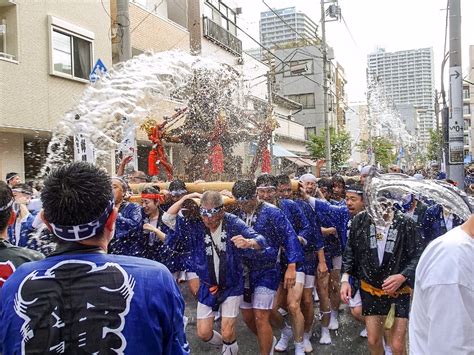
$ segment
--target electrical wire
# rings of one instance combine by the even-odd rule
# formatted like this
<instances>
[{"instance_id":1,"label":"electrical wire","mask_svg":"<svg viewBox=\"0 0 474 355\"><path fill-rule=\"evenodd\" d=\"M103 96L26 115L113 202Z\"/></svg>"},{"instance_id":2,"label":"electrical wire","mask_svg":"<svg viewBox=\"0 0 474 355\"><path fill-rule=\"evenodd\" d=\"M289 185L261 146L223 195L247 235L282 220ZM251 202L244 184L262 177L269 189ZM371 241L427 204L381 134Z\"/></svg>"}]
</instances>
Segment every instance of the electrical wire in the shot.
<instances>
[{"instance_id":1,"label":"electrical wire","mask_svg":"<svg viewBox=\"0 0 474 355\"><path fill-rule=\"evenodd\" d=\"M345 27L349 34L354 44L358 49L359 47L347 24L344 17L343 16L341 12L341 18L345 26Z\"/></svg>"},{"instance_id":2,"label":"electrical wire","mask_svg":"<svg viewBox=\"0 0 474 355\"><path fill-rule=\"evenodd\" d=\"M130 33L133 33L147 18L153 14L153 12L156 12L157 8L162 4L164 0L161 0L159 4L157 6L155 3L154 9L153 11L149 11L149 12L136 26L132 29L131 29Z\"/></svg>"}]
</instances>

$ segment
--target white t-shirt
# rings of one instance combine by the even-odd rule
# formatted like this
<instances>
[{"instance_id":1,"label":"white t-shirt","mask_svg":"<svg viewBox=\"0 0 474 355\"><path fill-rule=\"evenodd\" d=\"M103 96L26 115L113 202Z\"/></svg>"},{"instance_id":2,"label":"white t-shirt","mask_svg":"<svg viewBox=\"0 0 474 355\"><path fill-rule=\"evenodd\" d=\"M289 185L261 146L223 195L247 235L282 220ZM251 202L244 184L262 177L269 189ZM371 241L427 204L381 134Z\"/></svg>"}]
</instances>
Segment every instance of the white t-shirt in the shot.
<instances>
[{"instance_id":1,"label":"white t-shirt","mask_svg":"<svg viewBox=\"0 0 474 355\"><path fill-rule=\"evenodd\" d=\"M417 266L413 300L410 316L409 335L410 354L417 355L474 354L474 239L462 230L460 226L453 229L430 243L423 253Z\"/></svg>"},{"instance_id":2,"label":"white t-shirt","mask_svg":"<svg viewBox=\"0 0 474 355\"><path fill-rule=\"evenodd\" d=\"M382 239L377 239L377 248L378 254L379 266L382 264L386 245L389 228L391 226L378 226L376 227L377 233L378 234L384 235Z\"/></svg>"},{"instance_id":3,"label":"white t-shirt","mask_svg":"<svg viewBox=\"0 0 474 355\"><path fill-rule=\"evenodd\" d=\"M211 232L211 237L215 245L220 252L223 248L223 244L221 239L222 231L222 222L217 229L213 232ZM219 272L220 260L219 256L216 252L213 246L212 253L213 251L213 256L214 266L215 270L216 280L219 281Z\"/></svg>"}]
</instances>

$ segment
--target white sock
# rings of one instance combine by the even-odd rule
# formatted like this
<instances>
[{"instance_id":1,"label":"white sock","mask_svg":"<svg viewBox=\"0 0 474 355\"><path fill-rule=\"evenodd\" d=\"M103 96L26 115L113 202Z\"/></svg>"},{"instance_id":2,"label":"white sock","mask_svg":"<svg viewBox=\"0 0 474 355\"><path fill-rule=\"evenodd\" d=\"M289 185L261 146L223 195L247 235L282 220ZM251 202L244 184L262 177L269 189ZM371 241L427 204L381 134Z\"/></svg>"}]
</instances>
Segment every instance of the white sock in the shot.
<instances>
[{"instance_id":1,"label":"white sock","mask_svg":"<svg viewBox=\"0 0 474 355\"><path fill-rule=\"evenodd\" d=\"M331 317L336 318L337 318L338 314L338 313L337 309L335 312L335 310L331 310Z\"/></svg>"},{"instance_id":2,"label":"white sock","mask_svg":"<svg viewBox=\"0 0 474 355\"><path fill-rule=\"evenodd\" d=\"M321 332L322 334L327 333L329 333L329 328L327 327L321 327Z\"/></svg>"},{"instance_id":3,"label":"white sock","mask_svg":"<svg viewBox=\"0 0 474 355\"><path fill-rule=\"evenodd\" d=\"M235 342L229 343L223 343L222 351L222 355L237 355L238 353L239 348L238 347L237 340L233 341Z\"/></svg>"},{"instance_id":4,"label":"white sock","mask_svg":"<svg viewBox=\"0 0 474 355\"><path fill-rule=\"evenodd\" d=\"M213 336L206 342L212 345L222 345L223 343L222 337L221 334L214 330L213 331Z\"/></svg>"},{"instance_id":5,"label":"white sock","mask_svg":"<svg viewBox=\"0 0 474 355\"><path fill-rule=\"evenodd\" d=\"M304 355L304 342L294 342L295 350L295 354L299 354L303 353Z\"/></svg>"},{"instance_id":6,"label":"white sock","mask_svg":"<svg viewBox=\"0 0 474 355\"><path fill-rule=\"evenodd\" d=\"M304 332L304 339L310 340L312 333L313 332Z\"/></svg>"}]
</instances>

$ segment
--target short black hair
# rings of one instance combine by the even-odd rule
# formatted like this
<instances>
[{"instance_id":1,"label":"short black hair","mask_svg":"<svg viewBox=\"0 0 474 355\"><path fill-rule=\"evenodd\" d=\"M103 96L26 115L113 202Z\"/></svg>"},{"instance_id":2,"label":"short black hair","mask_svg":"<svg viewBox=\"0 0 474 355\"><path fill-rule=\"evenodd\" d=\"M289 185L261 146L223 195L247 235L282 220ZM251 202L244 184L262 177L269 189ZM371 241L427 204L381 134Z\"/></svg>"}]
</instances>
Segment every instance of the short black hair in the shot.
<instances>
[{"instance_id":1,"label":"short black hair","mask_svg":"<svg viewBox=\"0 0 474 355\"><path fill-rule=\"evenodd\" d=\"M344 187L346 184L344 178L340 175L334 175L332 178L333 187L336 183L342 184Z\"/></svg>"},{"instance_id":2,"label":"short black hair","mask_svg":"<svg viewBox=\"0 0 474 355\"><path fill-rule=\"evenodd\" d=\"M13 195L13 194L10 188L6 182L2 181L0 181L0 208L4 208L12 201ZM13 211L11 207L4 210L0 211L0 231L4 231L7 228L9 219L10 219L12 212Z\"/></svg>"},{"instance_id":3,"label":"short black hair","mask_svg":"<svg viewBox=\"0 0 474 355\"><path fill-rule=\"evenodd\" d=\"M75 162L70 164L64 165L52 171L46 178L42 192L41 199L45 217L48 222L65 226L70 226L88 223L98 218L104 211L113 197L112 192L111 180L108 173L89 163L81 162Z\"/></svg>"},{"instance_id":4,"label":"short black hair","mask_svg":"<svg viewBox=\"0 0 474 355\"><path fill-rule=\"evenodd\" d=\"M19 176L19 174L15 172L10 172L6 174L6 180L8 184L9 181L10 180L16 176Z\"/></svg>"},{"instance_id":5,"label":"short black hair","mask_svg":"<svg viewBox=\"0 0 474 355\"><path fill-rule=\"evenodd\" d=\"M276 188L276 179L274 176L267 174L261 174L256 180L256 185L257 187L264 186L275 186Z\"/></svg>"},{"instance_id":6,"label":"short black hair","mask_svg":"<svg viewBox=\"0 0 474 355\"><path fill-rule=\"evenodd\" d=\"M328 178L322 178L318 180L318 187L321 188L325 188L329 191L332 191L333 187L333 183L332 179Z\"/></svg>"},{"instance_id":7,"label":"short black hair","mask_svg":"<svg viewBox=\"0 0 474 355\"><path fill-rule=\"evenodd\" d=\"M187 190L185 182L179 179L175 179L169 183L169 191L176 191L183 190Z\"/></svg>"},{"instance_id":8,"label":"short black hair","mask_svg":"<svg viewBox=\"0 0 474 355\"><path fill-rule=\"evenodd\" d=\"M288 175L282 174L277 176L276 177L276 187L280 186L281 185L287 184L291 184L291 181Z\"/></svg>"},{"instance_id":9,"label":"short black hair","mask_svg":"<svg viewBox=\"0 0 474 355\"><path fill-rule=\"evenodd\" d=\"M256 185L254 181L250 180L237 180L234 184L232 190L232 194L235 198L240 199L238 198L250 199L256 196Z\"/></svg>"}]
</instances>

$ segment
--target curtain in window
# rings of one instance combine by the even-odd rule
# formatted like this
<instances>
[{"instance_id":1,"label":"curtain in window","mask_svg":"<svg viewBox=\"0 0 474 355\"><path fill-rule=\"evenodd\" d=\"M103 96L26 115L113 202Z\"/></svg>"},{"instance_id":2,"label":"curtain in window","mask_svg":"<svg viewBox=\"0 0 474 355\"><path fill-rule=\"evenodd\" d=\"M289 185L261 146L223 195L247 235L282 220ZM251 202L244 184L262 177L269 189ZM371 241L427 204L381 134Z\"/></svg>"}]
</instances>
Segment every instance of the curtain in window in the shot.
<instances>
[{"instance_id":1,"label":"curtain in window","mask_svg":"<svg viewBox=\"0 0 474 355\"><path fill-rule=\"evenodd\" d=\"M79 78L88 79L91 71L91 46L90 42L83 40L79 38L75 37L74 40L74 76Z\"/></svg>"}]
</instances>

